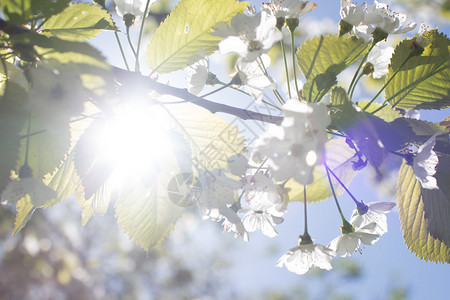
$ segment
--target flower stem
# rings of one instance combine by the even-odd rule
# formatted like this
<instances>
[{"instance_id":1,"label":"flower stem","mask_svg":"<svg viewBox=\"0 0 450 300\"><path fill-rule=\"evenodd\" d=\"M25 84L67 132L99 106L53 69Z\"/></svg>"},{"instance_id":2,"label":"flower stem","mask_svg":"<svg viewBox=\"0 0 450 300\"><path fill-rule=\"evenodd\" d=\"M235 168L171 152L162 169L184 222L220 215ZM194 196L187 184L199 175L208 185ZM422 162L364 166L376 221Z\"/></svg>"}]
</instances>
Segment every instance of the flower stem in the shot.
<instances>
[{"instance_id":1,"label":"flower stem","mask_svg":"<svg viewBox=\"0 0 450 300\"><path fill-rule=\"evenodd\" d=\"M324 164L328 175L328 172L332 174L333 176L344 189L350 196L357 205L361 203L352 195L352 194L343 183L331 169L325 164Z\"/></svg>"},{"instance_id":2,"label":"flower stem","mask_svg":"<svg viewBox=\"0 0 450 300\"><path fill-rule=\"evenodd\" d=\"M135 72L138 72L139 70L139 57L141 41L144 27L145 20L147 16L149 7L149 5L152 0L147 0L146 6L144 12L143 19L142 17L142 22L140 28L138 39L138 41L136 53Z\"/></svg>"},{"instance_id":3,"label":"flower stem","mask_svg":"<svg viewBox=\"0 0 450 300\"><path fill-rule=\"evenodd\" d=\"M414 56L410 54L400 66L389 79L383 86L380 90L375 96L363 109L365 111L384 90L387 86L399 72L402 68L409 60L409 59ZM382 107L383 106L387 103L388 99L384 99L386 100L382 103ZM393 109L400 101L399 101L393 105L392 106Z\"/></svg>"},{"instance_id":4,"label":"flower stem","mask_svg":"<svg viewBox=\"0 0 450 300\"><path fill-rule=\"evenodd\" d=\"M351 100L353 95L353 94L355 90L355 88L361 77L365 75L362 72L357 78L352 88L352 91L351 89L349 96Z\"/></svg>"},{"instance_id":5,"label":"flower stem","mask_svg":"<svg viewBox=\"0 0 450 300\"><path fill-rule=\"evenodd\" d=\"M290 84L288 68L285 47L283 39L281 39L281 46L283 54L283 58L284 62L286 76L288 91L288 95L290 100L292 98L291 93Z\"/></svg>"},{"instance_id":6,"label":"flower stem","mask_svg":"<svg viewBox=\"0 0 450 300\"><path fill-rule=\"evenodd\" d=\"M304 236L309 236L307 222L307 206L306 189L306 185L304 185L304 221L305 219L304 226Z\"/></svg>"},{"instance_id":7,"label":"flower stem","mask_svg":"<svg viewBox=\"0 0 450 300\"><path fill-rule=\"evenodd\" d=\"M294 47L294 30L290 30L291 36L291 43L292 61L293 67L294 79L295 87L298 99L300 99L300 94L297 82L296 65L296 61Z\"/></svg>"},{"instance_id":8,"label":"flower stem","mask_svg":"<svg viewBox=\"0 0 450 300\"><path fill-rule=\"evenodd\" d=\"M262 100L263 103L276 109L280 111L282 111L282 109L275 105L265 100ZM238 88L231 86L231 88L248 96L250 96L250 94Z\"/></svg>"},{"instance_id":9,"label":"flower stem","mask_svg":"<svg viewBox=\"0 0 450 300\"><path fill-rule=\"evenodd\" d=\"M28 166L29 148L30 137L31 127L31 112L29 115L27 129L27 136L26 143L25 154L25 158L24 165L27 166Z\"/></svg>"},{"instance_id":10,"label":"flower stem","mask_svg":"<svg viewBox=\"0 0 450 300\"><path fill-rule=\"evenodd\" d=\"M327 175L334 199L340 215L343 222L345 223L345 218L343 214L339 204L337 198L330 175L330 170L326 164L324 164L326 169Z\"/></svg>"},{"instance_id":11,"label":"flower stem","mask_svg":"<svg viewBox=\"0 0 450 300\"><path fill-rule=\"evenodd\" d=\"M204 98L208 96L218 92L228 87L233 84L233 81L229 81L231 82L227 83L220 87L215 90L212 91L206 94L199 96L200 98Z\"/></svg>"},{"instance_id":12,"label":"flower stem","mask_svg":"<svg viewBox=\"0 0 450 300\"><path fill-rule=\"evenodd\" d=\"M351 91L353 88L354 90L354 85L356 85L357 77L358 79L358 74L363 65L367 58L371 50L372 50L376 43L373 43L370 48L369 50L362 59L358 67L356 72L355 73L349 86L348 90L349 96ZM351 100L351 95L350 98Z\"/></svg>"},{"instance_id":13,"label":"flower stem","mask_svg":"<svg viewBox=\"0 0 450 300\"><path fill-rule=\"evenodd\" d=\"M137 61L137 54L134 48L130 38L129 29L131 27L127 26L126 30L127 38L128 42L133 53Z\"/></svg>"},{"instance_id":14,"label":"flower stem","mask_svg":"<svg viewBox=\"0 0 450 300\"><path fill-rule=\"evenodd\" d=\"M130 71L130 69L126 59L126 57L123 50L119 37L117 33L117 30L115 30L114 33L120 50L123 60L128 71Z\"/></svg>"}]
</instances>

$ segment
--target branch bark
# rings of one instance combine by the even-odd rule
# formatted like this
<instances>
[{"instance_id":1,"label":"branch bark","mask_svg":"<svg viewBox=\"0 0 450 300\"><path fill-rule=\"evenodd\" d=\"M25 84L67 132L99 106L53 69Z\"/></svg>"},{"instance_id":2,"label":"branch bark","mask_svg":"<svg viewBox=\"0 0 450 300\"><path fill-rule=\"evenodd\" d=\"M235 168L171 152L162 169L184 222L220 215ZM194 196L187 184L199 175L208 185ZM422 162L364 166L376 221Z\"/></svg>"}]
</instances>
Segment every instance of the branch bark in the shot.
<instances>
[{"instance_id":1,"label":"branch bark","mask_svg":"<svg viewBox=\"0 0 450 300\"><path fill-rule=\"evenodd\" d=\"M188 92L187 89L176 88L169 85L158 82L146 76L141 75L141 73L128 71L117 67L113 67L113 73L116 80L122 84L130 83L135 84L138 82L142 83L148 90L152 90L160 94L175 96L186 101L204 108L212 113L223 112L235 116L243 120L255 120L274 124L281 121L283 117L265 114L249 110L218 103L199 97Z\"/></svg>"}]
</instances>

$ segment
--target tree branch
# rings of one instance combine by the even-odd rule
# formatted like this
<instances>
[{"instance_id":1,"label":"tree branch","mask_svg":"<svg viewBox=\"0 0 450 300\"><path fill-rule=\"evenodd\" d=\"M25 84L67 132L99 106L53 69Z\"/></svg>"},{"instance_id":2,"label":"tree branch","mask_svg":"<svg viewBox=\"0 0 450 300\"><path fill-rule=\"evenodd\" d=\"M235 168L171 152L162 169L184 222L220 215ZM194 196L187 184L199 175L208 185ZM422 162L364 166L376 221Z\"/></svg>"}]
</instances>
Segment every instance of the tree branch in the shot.
<instances>
[{"instance_id":1,"label":"tree branch","mask_svg":"<svg viewBox=\"0 0 450 300\"><path fill-rule=\"evenodd\" d=\"M169 85L158 82L146 76L141 75L139 72L131 72L117 67L113 67L113 73L116 80L120 83L129 83L136 84L136 82L142 82L147 89L152 90L160 94L171 95L204 108L213 113L221 112L236 116L237 117L244 120L255 120L270 123L276 123L282 120L282 117L269 115L223 104L210 101L192 94L187 91L187 89L176 88Z\"/></svg>"}]
</instances>

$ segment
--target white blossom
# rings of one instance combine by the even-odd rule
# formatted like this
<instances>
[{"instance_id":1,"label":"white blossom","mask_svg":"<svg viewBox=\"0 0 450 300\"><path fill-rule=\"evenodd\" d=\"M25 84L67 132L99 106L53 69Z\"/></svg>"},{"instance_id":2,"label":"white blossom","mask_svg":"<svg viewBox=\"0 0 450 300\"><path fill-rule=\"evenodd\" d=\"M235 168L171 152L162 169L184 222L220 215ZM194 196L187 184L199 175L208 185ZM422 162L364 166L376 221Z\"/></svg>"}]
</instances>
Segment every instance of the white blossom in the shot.
<instances>
[{"instance_id":1,"label":"white blossom","mask_svg":"<svg viewBox=\"0 0 450 300\"><path fill-rule=\"evenodd\" d=\"M243 59L239 59L237 65L238 74L241 82L244 86L246 91L254 98L257 103L262 103L265 88L266 89L274 90L278 87L271 77L267 76L263 68L267 68L270 64L270 57L265 54L261 56L262 64L258 61L249 62Z\"/></svg>"},{"instance_id":2,"label":"white blossom","mask_svg":"<svg viewBox=\"0 0 450 300\"><path fill-rule=\"evenodd\" d=\"M313 267L317 267L321 269L328 270L332 269L331 261L335 253L330 249L321 245L311 243L305 244L301 244L296 247L291 249L278 260L276 266L281 268L284 264L288 270L295 273L300 275L304 274L309 271Z\"/></svg>"},{"instance_id":3,"label":"white blossom","mask_svg":"<svg viewBox=\"0 0 450 300\"><path fill-rule=\"evenodd\" d=\"M393 13L388 9L388 5L374 1L374 4L357 6L349 0L341 0L341 12L340 10L341 19L352 26L353 33L356 37L361 38L368 42L373 39L373 34L377 28L378 29L387 34L400 34L405 33L415 28L416 24L412 22L407 23L407 17L403 14Z\"/></svg>"},{"instance_id":4,"label":"white blossom","mask_svg":"<svg viewBox=\"0 0 450 300\"><path fill-rule=\"evenodd\" d=\"M203 58L191 64L186 68L187 72L187 87L189 92L195 95L201 92L206 84L208 78L209 70L209 63L207 58Z\"/></svg>"},{"instance_id":5,"label":"white blossom","mask_svg":"<svg viewBox=\"0 0 450 300\"><path fill-rule=\"evenodd\" d=\"M357 26L361 24L361 23L364 19L364 14L365 10L363 6L364 5L356 6L355 4L351 3L351 0L341 0L341 7L340 12L341 20L342 20L354 26Z\"/></svg>"},{"instance_id":6,"label":"white blossom","mask_svg":"<svg viewBox=\"0 0 450 300\"><path fill-rule=\"evenodd\" d=\"M388 231L387 227L387 219L385 214L391 211L395 207L396 203L392 202L373 202L367 204L361 203L361 205L358 205L358 208L354 210L350 220L350 222L356 229L362 228L371 223L375 223L376 225L371 233L381 236Z\"/></svg>"},{"instance_id":7,"label":"white blossom","mask_svg":"<svg viewBox=\"0 0 450 300\"><path fill-rule=\"evenodd\" d=\"M279 233L274 229L275 225L280 224L283 220L283 219L272 215L266 212L262 211L255 211L251 210L245 214L245 216L241 219L247 232L253 232L259 230L265 235L269 237L274 237Z\"/></svg>"},{"instance_id":8,"label":"white blossom","mask_svg":"<svg viewBox=\"0 0 450 300\"><path fill-rule=\"evenodd\" d=\"M244 186L244 198L248 204L250 210L245 215L242 220L247 231L253 232L259 229L264 234L270 237L277 235L274 225L279 224L284 220L280 217L285 214L286 203L283 199L282 190L268 177L260 173L256 173L256 174L248 176L243 180L247 183Z\"/></svg>"},{"instance_id":9,"label":"white blossom","mask_svg":"<svg viewBox=\"0 0 450 300\"><path fill-rule=\"evenodd\" d=\"M198 201L202 214L205 219L211 218L210 219L216 222L223 222L225 230L234 232L242 236L245 241L248 241L248 235L242 222L236 211L231 207L235 202L235 193L241 186L240 180L235 180L227 176L225 170L214 169L207 171L200 175L198 179L201 186L201 194Z\"/></svg>"},{"instance_id":10,"label":"white blossom","mask_svg":"<svg viewBox=\"0 0 450 300\"><path fill-rule=\"evenodd\" d=\"M27 178L14 179L10 181L1 195L1 204L16 204L17 202L28 194L32 203L33 207L39 207L43 205L57 196L55 191L50 188L41 181L35 178L29 177L25 177Z\"/></svg>"},{"instance_id":11,"label":"white blossom","mask_svg":"<svg viewBox=\"0 0 450 300\"><path fill-rule=\"evenodd\" d=\"M313 182L312 172L315 165L321 161L322 153L327 137L325 130L330 123L330 119L325 104L307 104L297 100L291 99L285 103L284 108L285 116L280 126L273 125L268 126L266 130L256 142L253 150L257 154L267 157L267 164L275 180L280 181L284 181L293 178L298 182L302 184L309 184Z\"/></svg>"},{"instance_id":12,"label":"white blossom","mask_svg":"<svg viewBox=\"0 0 450 300\"><path fill-rule=\"evenodd\" d=\"M392 56L394 52L394 48L391 47L381 48L378 45L373 48L369 54L366 62L372 64L374 69L372 74L373 78L381 78L388 73L389 64Z\"/></svg>"},{"instance_id":13,"label":"white blossom","mask_svg":"<svg viewBox=\"0 0 450 300\"><path fill-rule=\"evenodd\" d=\"M244 14L239 14L232 18L230 26L224 29L217 28L215 34L226 38L219 43L219 49L221 54L233 53L237 53L247 61L254 61L263 53L267 53L275 43L282 39L282 33L275 27L276 23L276 18L264 10L263 11L253 16L249 16Z\"/></svg>"},{"instance_id":14,"label":"white blossom","mask_svg":"<svg viewBox=\"0 0 450 300\"><path fill-rule=\"evenodd\" d=\"M276 18L298 18L312 11L317 5L317 4L312 1L290 0L272 0L268 3L263 3L263 6L271 10Z\"/></svg>"},{"instance_id":15,"label":"white blossom","mask_svg":"<svg viewBox=\"0 0 450 300\"><path fill-rule=\"evenodd\" d=\"M375 0L373 5L367 5L367 10L364 16L363 24L368 25L372 24L386 33L391 34L402 34L407 32L415 28L416 24L414 22L410 22L406 24L407 18L404 14L393 13L388 9L388 5L379 2Z\"/></svg>"},{"instance_id":16,"label":"white blossom","mask_svg":"<svg viewBox=\"0 0 450 300\"><path fill-rule=\"evenodd\" d=\"M358 249L361 242L367 245L371 245L375 243L379 239L379 235L373 233L376 227L376 223L371 223L359 228L354 228L354 232L345 233L331 241L327 247L336 252L336 254L342 257L350 256L354 251Z\"/></svg>"},{"instance_id":17,"label":"white blossom","mask_svg":"<svg viewBox=\"0 0 450 300\"><path fill-rule=\"evenodd\" d=\"M119 16L122 17L127 14L131 14L132 15L136 18L134 22L140 22L144 14L146 5L147 4L147 0L113 0L113 1L116 5L116 11ZM150 0L149 7L148 5L149 9L156 1L157 0Z\"/></svg>"},{"instance_id":18,"label":"white blossom","mask_svg":"<svg viewBox=\"0 0 450 300\"><path fill-rule=\"evenodd\" d=\"M420 146L413 160L413 170L416 178L421 184L422 188L429 189L438 189L436 177L432 176L436 173L436 167L439 161L437 154L433 151L436 141L436 136L442 133L441 132L437 132L427 140L424 144Z\"/></svg>"}]
</instances>

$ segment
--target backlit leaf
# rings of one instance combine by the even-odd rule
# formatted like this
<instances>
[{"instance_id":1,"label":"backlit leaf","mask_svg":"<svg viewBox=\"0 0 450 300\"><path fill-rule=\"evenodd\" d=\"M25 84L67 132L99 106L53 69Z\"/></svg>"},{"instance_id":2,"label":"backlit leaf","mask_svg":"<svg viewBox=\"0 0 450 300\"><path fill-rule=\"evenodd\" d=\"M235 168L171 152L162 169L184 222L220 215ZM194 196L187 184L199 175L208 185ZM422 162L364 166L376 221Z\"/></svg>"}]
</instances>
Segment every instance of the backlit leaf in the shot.
<instances>
[{"instance_id":1,"label":"backlit leaf","mask_svg":"<svg viewBox=\"0 0 450 300\"><path fill-rule=\"evenodd\" d=\"M303 89L302 95L308 102L317 102L321 100L325 94L329 93L336 82L336 77L339 74L365 54L368 48L366 43L361 39L346 36L340 37L337 35L327 35L313 38L306 41L300 46L296 54L298 64L304 75L307 81Z\"/></svg>"},{"instance_id":2,"label":"backlit leaf","mask_svg":"<svg viewBox=\"0 0 450 300\"><path fill-rule=\"evenodd\" d=\"M28 114L26 111L27 93L18 85L8 80L5 84L5 90L2 98L0 98L0 192L3 191L7 184L10 176L10 171L16 167L16 162L19 157L18 150L20 146L20 133L28 118Z\"/></svg>"},{"instance_id":3,"label":"backlit leaf","mask_svg":"<svg viewBox=\"0 0 450 300\"><path fill-rule=\"evenodd\" d=\"M397 189L397 195L401 225L403 236L408 247L414 254L425 261L444 262L450 263L450 238L448 229L450 226L450 199L440 189L436 190L423 189L420 183L415 177L412 167L404 163L399 172L399 179Z\"/></svg>"},{"instance_id":4,"label":"backlit leaf","mask_svg":"<svg viewBox=\"0 0 450 300\"><path fill-rule=\"evenodd\" d=\"M107 29L111 30L114 29L114 25L111 19L111 15L99 6L82 3L77 3L68 7L60 13L49 18L43 25L44 32L48 32L53 35L63 39L80 40L93 38L103 29Z\"/></svg>"},{"instance_id":5,"label":"backlit leaf","mask_svg":"<svg viewBox=\"0 0 450 300\"><path fill-rule=\"evenodd\" d=\"M17 202L17 212L15 220L14 229L12 234L14 235L18 233L27 223L30 220L35 209L32 204L31 201L30 195L26 195L21 199Z\"/></svg>"},{"instance_id":6,"label":"backlit leaf","mask_svg":"<svg viewBox=\"0 0 450 300\"><path fill-rule=\"evenodd\" d=\"M449 39L443 34L434 30L427 32L431 42L425 49L421 56L413 56L402 68L401 66L408 56L413 46L413 40L405 40L396 47L386 79L387 81L394 77L385 90L385 97L392 106L405 109L440 109L450 106L450 68ZM393 77L396 71L401 67L400 71Z\"/></svg>"},{"instance_id":7,"label":"backlit leaf","mask_svg":"<svg viewBox=\"0 0 450 300\"><path fill-rule=\"evenodd\" d=\"M235 15L243 11L247 6L248 2L239 2L232 0L218 0L214 1L206 0L181 0L172 11L168 18L162 23L153 36L146 53L146 60L151 69L160 73L167 73L185 68L191 56L197 54L198 50L202 49L209 55L216 50L221 38L216 36L211 35L214 26L219 22L227 22Z\"/></svg>"}]
</instances>

